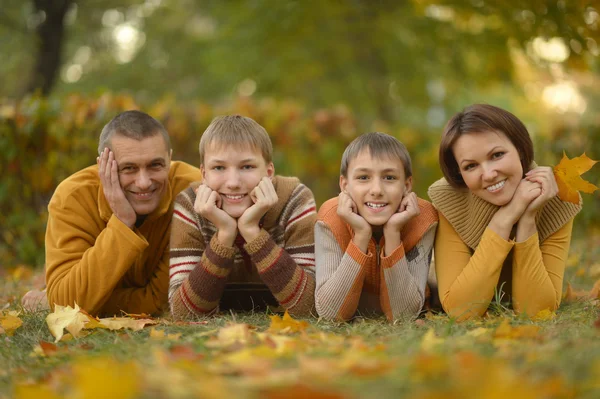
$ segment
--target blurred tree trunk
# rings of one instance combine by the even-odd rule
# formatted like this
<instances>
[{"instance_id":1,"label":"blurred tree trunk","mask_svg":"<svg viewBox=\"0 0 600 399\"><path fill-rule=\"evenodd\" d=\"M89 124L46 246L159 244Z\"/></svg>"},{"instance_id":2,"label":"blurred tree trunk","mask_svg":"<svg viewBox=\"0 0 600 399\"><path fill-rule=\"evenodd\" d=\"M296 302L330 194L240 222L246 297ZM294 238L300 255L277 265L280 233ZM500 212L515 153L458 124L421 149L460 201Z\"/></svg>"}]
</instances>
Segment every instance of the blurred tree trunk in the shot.
<instances>
[{"instance_id":1,"label":"blurred tree trunk","mask_svg":"<svg viewBox=\"0 0 600 399\"><path fill-rule=\"evenodd\" d=\"M30 93L40 89L44 97L50 93L54 85L61 65L62 51L65 27L64 22L64 18L73 0L34 0L33 2L37 13L44 13L45 17L36 29L37 47L37 52L35 64L32 74L25 90L26 93Z\"/></svg>"}]
</instances>

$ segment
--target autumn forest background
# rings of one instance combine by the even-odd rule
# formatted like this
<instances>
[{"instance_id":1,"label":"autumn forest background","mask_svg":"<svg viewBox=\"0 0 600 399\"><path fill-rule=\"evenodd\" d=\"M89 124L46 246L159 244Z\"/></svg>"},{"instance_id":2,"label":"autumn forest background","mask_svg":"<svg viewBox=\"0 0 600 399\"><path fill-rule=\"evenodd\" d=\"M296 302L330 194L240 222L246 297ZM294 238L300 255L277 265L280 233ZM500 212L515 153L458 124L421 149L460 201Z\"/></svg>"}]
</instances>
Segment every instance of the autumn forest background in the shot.
<instances>
[{"instance_id":1,"label":"autumn forest background","mask_svg":"<svg viewBox=\"0 0 600 399\"><path fill-rule=\"evenodd\" d=\"M413 157L417 192L426 198L426 188L441 175L437 162L437 148L442 127L452 114L473 102L487 102L510 110L524 121L535 139L537 163L555 165L565 151L571 157L586 151L592 158L600 156L600 104L599 97L600 7L594 1L486 1L482 0L342 1L233 1L113 0L78 2L71 0L34 1L4 0L0 11L0 135L0 266L43 265L43 241L47 203L57 184L69 174L94 162L99 129L119 111L138 107L164 122L174 141L174 158L197 164L197 143L202 132L215 115L236 112L251 116L265 126L273 138L277 173L299 176L314 192L319 204L337 193L339 162L344 146L361 133L377 130L394 135L407 145ZM585 196L585 211L577 218L577 234L598 233L599 196ZM598 173L592 172L591 183L599 183Z\"/></svg>"},{"instance_id":2,"label":"autumn forest background","mask_svg":"<svg viewBox=\"0 0 600 399\"><path fill-rule=\"evenodd\" d=\"M534 138L537 164L556 165L563 155L600 157L600 0L247 0L84 0L2 0L0 7L0 367L0 398L59 397L183 398L187 397L348 398L365 397L458 398L597 398L600 393L599 299L600 279L600 194L584 194L584 209L576 218L561 307L557 312L545 311L533 317L515 315L500 295L495 297L485 318L460 324L446 315L428 312L417 320L358 319L346 324L314 319L299 321L268 314L228 314L191 323L175 323L167 317L139 320L131 314L105 325L73 309L63 314L24 311L19 300L28 289L43 287L44 237L48 202L60 180L95 162L99 131L116 113L136 107L161 120L171 135L175 158L197 165L199 137L214 116L236 112L252 117L268 129L274 144L276 173L297 176L314 191L318 205L338 193L339 163L344 147L359 134L376 130L394 135L406 144L412 156L416 192L427 199L426 188L442 175L436 160L441 129L452 115L470 103L483 102L506 108L523 120ZM78 321L79 327L63 335L62 325L52 324L49 319ZM597 185L600 181L598 165L582 177Z\"/></svg>"}]
</instances>

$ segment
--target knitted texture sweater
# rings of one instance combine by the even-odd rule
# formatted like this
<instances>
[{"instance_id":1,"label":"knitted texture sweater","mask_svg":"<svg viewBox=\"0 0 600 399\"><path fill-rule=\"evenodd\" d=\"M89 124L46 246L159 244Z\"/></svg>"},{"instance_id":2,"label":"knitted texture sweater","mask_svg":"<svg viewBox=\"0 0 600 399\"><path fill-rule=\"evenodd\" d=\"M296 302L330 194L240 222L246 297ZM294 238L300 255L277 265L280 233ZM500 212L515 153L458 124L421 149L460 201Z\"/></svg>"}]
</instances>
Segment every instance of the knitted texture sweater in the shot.
<instances>
[{"instance_id":1,"label":"knitted texture sweater","mask_svg":"<svg viewBox=\"0 0 600 399\"><path fill-rule=\"evenodd\" d=\"M233 247L224 246L218 241L215 226L194 211L195 194L193 186L181 193L176 200L171 238L169 302L172 314L177 319L187 319L216 312L225 299L233 309L252 309L256 298L264 298L266 293L273 296L277 303L297 317L310 314L314 307L314 244L313 227L316 217L316 207L312 192L296 178L275 176L272 181L278 197L278 203L266 213L262 220L261 234L255 240L246 243L239 234Z\"/></svg>"},{"instance_id":2,"label":"knitted texture sweater","mask_svg":"<svg viewBox=\"0 0 600 399\"><path fill-rule=\"evenodd\" d=\"M372 237L366 255L352 241L353 233L352 228L337 215L338 197L324 203L320 209L315 227L315 243L317 284L315 299L317 310L320 316L327 319L350 320L357 312L366 315L384 313L390 321L404 317L416 317L423 307L428 274L436 228L438 221L437 213L430 203L418 198L420 214L408 222L401 232L402 244L388 256L384 256L381 249L385 247L385 236L378 243Z\"/></svg>"},{"instance_id":3,"label":"knitted texture sweater","mask_svg":"<svg viewBox=\"0 0 600 399\"><path fill-rule=\"evenodd\" d=\"M49 213L45 240L47 295L51 307L55 304L72 306L76 303L90 314L116 315L121 312L159 314L167 304L168 280L168 247L174 199L177 194L201 177L199 169L182 162L173 161L170 166L168 183L165 194L156 210L148 215L140 227L130 229L114 215L103 193L103 188L99 179L97 166L90 166L65 179L57 188L49 204Z\"/></svg>"},{"instance_id":4,"label":"knitted texture sweater","mask_svg":"<svg viewBox=\"0 0 600 399\"><path fill-rule=\"evenodd\" d=\"M581 206L562 201L557 197L550 200L538 214L536 221L537 232L523 242L507 241L487 227L499 207L485 201L467 190L460 190L453 187L443 178L429 187L428 194L441 216L435 244L436 270L440 298L445 311L461 320L482 315L487 309L497 289L499 295L504 295L503 301L510 300L515 311L533 315L544 309L555 309L559 306L562 294L562 280L570 242L573 218L581 210Z\"/></svg>"}]
</instances>

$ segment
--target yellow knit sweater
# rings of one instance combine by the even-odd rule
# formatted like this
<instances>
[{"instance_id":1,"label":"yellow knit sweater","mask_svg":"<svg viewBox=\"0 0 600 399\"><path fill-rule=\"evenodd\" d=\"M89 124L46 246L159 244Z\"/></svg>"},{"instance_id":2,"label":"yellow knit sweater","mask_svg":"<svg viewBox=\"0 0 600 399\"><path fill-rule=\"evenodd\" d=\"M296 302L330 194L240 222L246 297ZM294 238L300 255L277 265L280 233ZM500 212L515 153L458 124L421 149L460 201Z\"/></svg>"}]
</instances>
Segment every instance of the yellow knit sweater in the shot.
<instances>
[{"instance_id":1,"label":"yellow knit sweater","mask_svg":"<svg viewBox=\"0 0 600 399\"><path fill-rule=\"evenodd\" d=\"M485 201L466 190L452 188L444 178L431 185L427 193L440 214L440 220L436 236L435 261L439 295L445 312L461 320L483 315L497 292L503 301L510 300L515 311L533 316L543 309L554 310L560 305L564 270L569 247L574 216L581 210L582 206L564 202L556 197L549 201L539 213L536 219L537 232L523 242L507 241L487 227L498 207Z\"/></svg>"},{"instance_id":2,"label":"yellow knit sweater","mask_svg":"<svg viewBox=\"0 0 600 399\"><path fill-rule=\"evenodd\" d=\"M49 204L49 216L46 233L46 275L48 300L51 306L55 304L73 306L75 302L83 309L92 314L114 315L121 312L155 314L162 311L167 302L169 261L168 248L174 197L191 183L201 178L200 170L182 162L173 161L170 167L167 191L156 210L148 216L139 228L130 229L114 215L103 193L103 189L98 176L97 166L91 166L76 173L65 180L58 186Z\"/></svg>"}]
</instances>

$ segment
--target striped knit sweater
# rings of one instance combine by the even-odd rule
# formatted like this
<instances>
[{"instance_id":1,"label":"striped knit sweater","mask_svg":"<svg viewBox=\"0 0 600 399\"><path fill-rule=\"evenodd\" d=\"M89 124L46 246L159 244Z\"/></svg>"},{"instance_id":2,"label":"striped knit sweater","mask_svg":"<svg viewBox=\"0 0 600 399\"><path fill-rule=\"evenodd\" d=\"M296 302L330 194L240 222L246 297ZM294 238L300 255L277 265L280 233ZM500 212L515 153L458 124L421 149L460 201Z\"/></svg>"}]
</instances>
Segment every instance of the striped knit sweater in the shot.
<instances>
[{"instance_id":1,"label":"striped knit sweater","mask_svg":"<svg viewBox=\"0 0 600 399\"><path fill-rule=\"evenodd\" d=\"M172 314L177 319L186 319L217 312L221 308L229 308L237 310L248 310L263 304L280 305L293 315L300 316L311 314L314 308L314 238L312 230L316 217L316 207L312 192L296 178L277 176L272 181L280 201L262 218L261 235L247 244L239 234L233 247L226 247L217 240L216 227L194 211L195 194L193 186L182 192L175 201L170 246L170 272L169 301Z\"/></svg>"},{"instance_id":2,"label":"striped knit sweater","mask_svg":"<svg viewBox=\"0 0 600 399\"><path fill-rule=\"evenodd\" d=\"M438 218L435 210L429 202L418 198L421 214L411 220L401 231L402 244L387 257L382 253L385 243L385 237L378 243L372 238L365 255L352 241L353 231L337 214L338 198L333 198L323 204L319 211L315 232L316 273L317 283L315 298L316 306L319 315L325 319L350 320L357 312L368 315L384 313L389 321L400 318L417 316L423 307L429 268Z\"/></svg>"}]
</instances>

